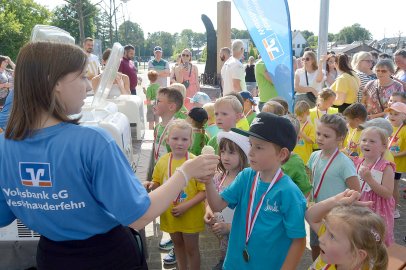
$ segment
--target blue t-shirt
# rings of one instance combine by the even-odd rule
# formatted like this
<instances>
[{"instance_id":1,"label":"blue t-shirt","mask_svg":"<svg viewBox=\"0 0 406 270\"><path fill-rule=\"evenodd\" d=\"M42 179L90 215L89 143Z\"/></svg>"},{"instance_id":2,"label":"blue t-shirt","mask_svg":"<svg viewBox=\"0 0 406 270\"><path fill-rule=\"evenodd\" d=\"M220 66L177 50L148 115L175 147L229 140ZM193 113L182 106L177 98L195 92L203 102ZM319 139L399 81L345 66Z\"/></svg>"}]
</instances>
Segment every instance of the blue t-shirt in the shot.
<instances>
[{"instance_id":1,"label":"blue t-shirt","mask_svg":"<svg viewBox=\"0 0 406 270\"><path fill-rule=\"evenodd\" d=\"M328 169L326 173L321 187L318 195L315 201L319 202L334 196L339 193L343 192L348 188L346 184L346 180L350 177L357 176L356 169L351 159L341 152L340 152L333 161ZM313 189L312 194L315 190L320 182L322 173L328 162L328 159L321 159L315 164L314 164L317 160L319 155L321 154L321 150L314 152L311 155L307 165L310 170L316 170L314 174L313 183Z\"/></svg>"},{"instance_id":2,"label":"blue t-shirt","mask_svg":"<svg viewBox=\"0 0 406 270\"><path fill-rule=\"evenodd\" d=\"M14 90L10 90L8 95L5 101L5 103L2 110L0 112L0 129L1 127L4 131L5 130L7 125L13 102Z\"/></svg>"},{"instance_id":3,"label":"blue t-shirt","mask_svg":"<svg viewBox=\"0 0 406 270\"><path fill-rule=\"evenodd\" d=\"M21 141L9 140L4 138L4 134L0 135L0 196L0 227L7 225L16 218L20 220L31 229L55 241L74 240L86 239L94 235L105 233L120 224L128 225L140 218L149 209L150 201L148 195L136 177L124 155L110 135L101 129L94 127L87 127L65 123L61 123L50 127L39 130L36 134Z\"/></svg>"},{"instance_id":4,"label":"blue t-shirt","mask_svg":"<svg viewBox=\"0 0 406 270\"><path fill-rule=\"evenodd\" d=\"M285 259L293 239L306 237L304 218L306 207L306 200L299 189L286 174L275 184L265 197L250 237L247 248L250 258L249 262L245 262L242 254L245 247L246 223L246 218L251 188L256 172L250 168L247 168L238 174L235 180L221 193L221 197L227 202L229 207L235 210L230 235L227 252L224 264L224 269L280 269ZM254 209L258 203L262 194L266 191L270 184L258 180L258 186L254 202Z\"/></svg>"}]
</instances>

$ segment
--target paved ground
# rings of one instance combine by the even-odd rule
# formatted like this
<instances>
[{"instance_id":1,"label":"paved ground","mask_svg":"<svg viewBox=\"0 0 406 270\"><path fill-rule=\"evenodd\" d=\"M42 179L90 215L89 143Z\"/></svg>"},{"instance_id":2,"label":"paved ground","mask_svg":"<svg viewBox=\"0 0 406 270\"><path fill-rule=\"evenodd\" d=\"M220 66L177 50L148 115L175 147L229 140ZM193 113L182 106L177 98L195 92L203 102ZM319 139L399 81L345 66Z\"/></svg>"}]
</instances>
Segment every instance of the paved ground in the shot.
<instances>
[{"instance_id":1,"label":"paved ground","mask_svg":"<svg viewBox=\"0 0 406 270\"><path fill-rule=\"evenodd\" d=\"M168 253L158 249L158 245L161 239L169 239L169 235L165 233L163 234L159 229L159 217L154 224L150 223L146 228L147 245L149 253L148 263L150 270L167 269L175 269L175 266L169 267L162 265L162 258ZM213 234L207 231L200 235L201 266L201 270L210 269L215 265L216 265L219 259L219 252L217 239ZM405 193L401 192L401 196L399 208L401 213L401 218L395 221L395 239L398 244L406 246L406 243L402 240L406 235L406 199L401 198ZM311 262L311 257L310 248L308 245L309 241L307 241L307 246L298 269L302 270L307 269ZM148 85L148 81L146 77L145 72L141 71L139 75L143 78L143 85ZM400 183L402 190L406 189L406 179L402 179ZM138 91L143 98L146 98L143 94Z\"/></svg>"}]
</instances>

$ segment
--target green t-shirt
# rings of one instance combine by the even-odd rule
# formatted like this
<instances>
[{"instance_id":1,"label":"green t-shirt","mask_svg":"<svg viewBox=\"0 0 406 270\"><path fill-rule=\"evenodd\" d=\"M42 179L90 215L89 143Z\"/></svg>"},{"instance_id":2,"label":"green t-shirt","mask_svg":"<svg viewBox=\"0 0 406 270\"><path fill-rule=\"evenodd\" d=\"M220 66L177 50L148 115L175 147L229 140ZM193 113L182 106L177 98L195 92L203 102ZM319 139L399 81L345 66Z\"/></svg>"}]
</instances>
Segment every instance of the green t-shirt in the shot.
<instances>
[{"instance_id":1,"label":"green t-shirt","mask_svg":"<svg viewBox=\"0 0 406 270\"><path fill-rule=\"evenodd\" d=\"M158 83L154 83L150 84L147 88L146 94L146 98L149 100L156 100L157 93L160 86Z\"/></svg>"},{"instance_id":2,"label":"green t-shirt","mask_svg":"<svg viewBox=\"0 0 406 270\"><path fill-rule=\"evenodd\" d=\"M207 145L208 145L212 146L215 150L215 154L217 154L218 156L219 152L217 140L217 135L213 136L208 142Z\"/></svg>"},{"instance_id":3,"label":"green t-shirt","mask_svg":"<svg viewBox=\"0 0 406 270\"><path fill-rule=\"evenodd\" d=\"M300 157L300 156L294 153L291 153L291 155L288 161L284 164L281 167L284 173L288 175L299 188L305 196L308 192L310 192L313 186L310 184L309 177L306 171L305 165L303 161Z\"/></svg>"},{"instance_id":4,"label":"green t-shirt","mask_svg":"<svg viewBox=\"0 0 406 270\"><path fill-rule=\"evenodd\" d=\"M174 116L175 119L186 119L188 115L188 111L186 107L183 105L180 110L175 113Z\"/></svg>"},{"instance_id":5,"label":"green t-shirt","mask_svg":"<svg viewBox=\"0 0 406 270\"><path fill-rule=\"evenodd\" d=\"M252 122L256 116L257 115L256 112L253 111L252 113L246 116L247 122L248 120L248 122L250 126Z\"/></svg>"},{"instance_id":6,"label":"green t-shirt","mask_svg":"<svg viewBox=\"0 0 406 270\"><path fill-rule=\"evenodd\" d=\"M260 102L266 102L272 98L278 96L274 84L269 81L265 78L265 72L267 72L265 65L265 64L261 59L255 66L255 76L257 83L257 85L259 90L259 94Z\"/></svg>"},{"instance_id":7,"label":"green t-shirt","mask_svg":"<svg viewBox=\"0 0 406 270\"><path fill-rule=\"evenodd\" d=\"M207 134L199 132L194 132L193 135L193 144L190 146L189 151L190 152L197 156L201 154L202 148L208 143L209 139L207 135Z\"/></svg>"}]
</instances>

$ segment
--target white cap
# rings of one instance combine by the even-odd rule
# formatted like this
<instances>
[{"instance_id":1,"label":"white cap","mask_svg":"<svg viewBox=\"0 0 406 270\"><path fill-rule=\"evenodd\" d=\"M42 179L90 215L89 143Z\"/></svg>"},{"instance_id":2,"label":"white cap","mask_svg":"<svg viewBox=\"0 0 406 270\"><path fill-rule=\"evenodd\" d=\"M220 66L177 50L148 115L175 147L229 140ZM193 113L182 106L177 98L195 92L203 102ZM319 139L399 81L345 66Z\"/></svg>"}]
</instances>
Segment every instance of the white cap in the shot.
<instances>
[{"instance_id":1,"label":"white cap","mask_svg":"<svg viewBox=\"0 0 406 270\"><path fill-rule=\"evenodd\" d=\"M248 137L246 136L241 135L233 131L226 132L224 131L219 131L217 135L217 141L219 145L221 140L221 139L226 138L237 144L243 151L246 155L248 159L248 157L250 148L250 145Z\"/></svg>"}]
</instances>

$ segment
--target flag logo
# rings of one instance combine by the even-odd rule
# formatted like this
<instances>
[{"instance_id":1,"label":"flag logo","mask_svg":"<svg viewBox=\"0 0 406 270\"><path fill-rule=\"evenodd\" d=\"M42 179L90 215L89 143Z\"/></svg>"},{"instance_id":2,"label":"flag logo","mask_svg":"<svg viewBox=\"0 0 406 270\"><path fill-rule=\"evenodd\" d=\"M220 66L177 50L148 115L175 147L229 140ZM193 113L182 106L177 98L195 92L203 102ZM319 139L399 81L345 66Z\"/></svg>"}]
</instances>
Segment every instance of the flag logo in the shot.
<instances>
[{"instance_id":1,"label":"flag logo","mask_svg":"<svg viewBox=\"0 0 406 270\"><path fill-rule=\"evenodd\" d=\"M50 170L50 163L44 163L24 162L20 162L19 165L20 177L22 184L26 186L41 187L52 187L51 175Z\"/></svg>"},{"instance_id":2,"label":"flag logo","mask_svg":"<svg viewBox=\"0 0 406 270\"><path fill-rule=\"evenodd\" d=\"M269 56L272 61L280 57L285 54L284 53L282 47L276 35L277 34L271 34L271 35L263 39L262 42Z\"/></svg>"}]
</instances>

